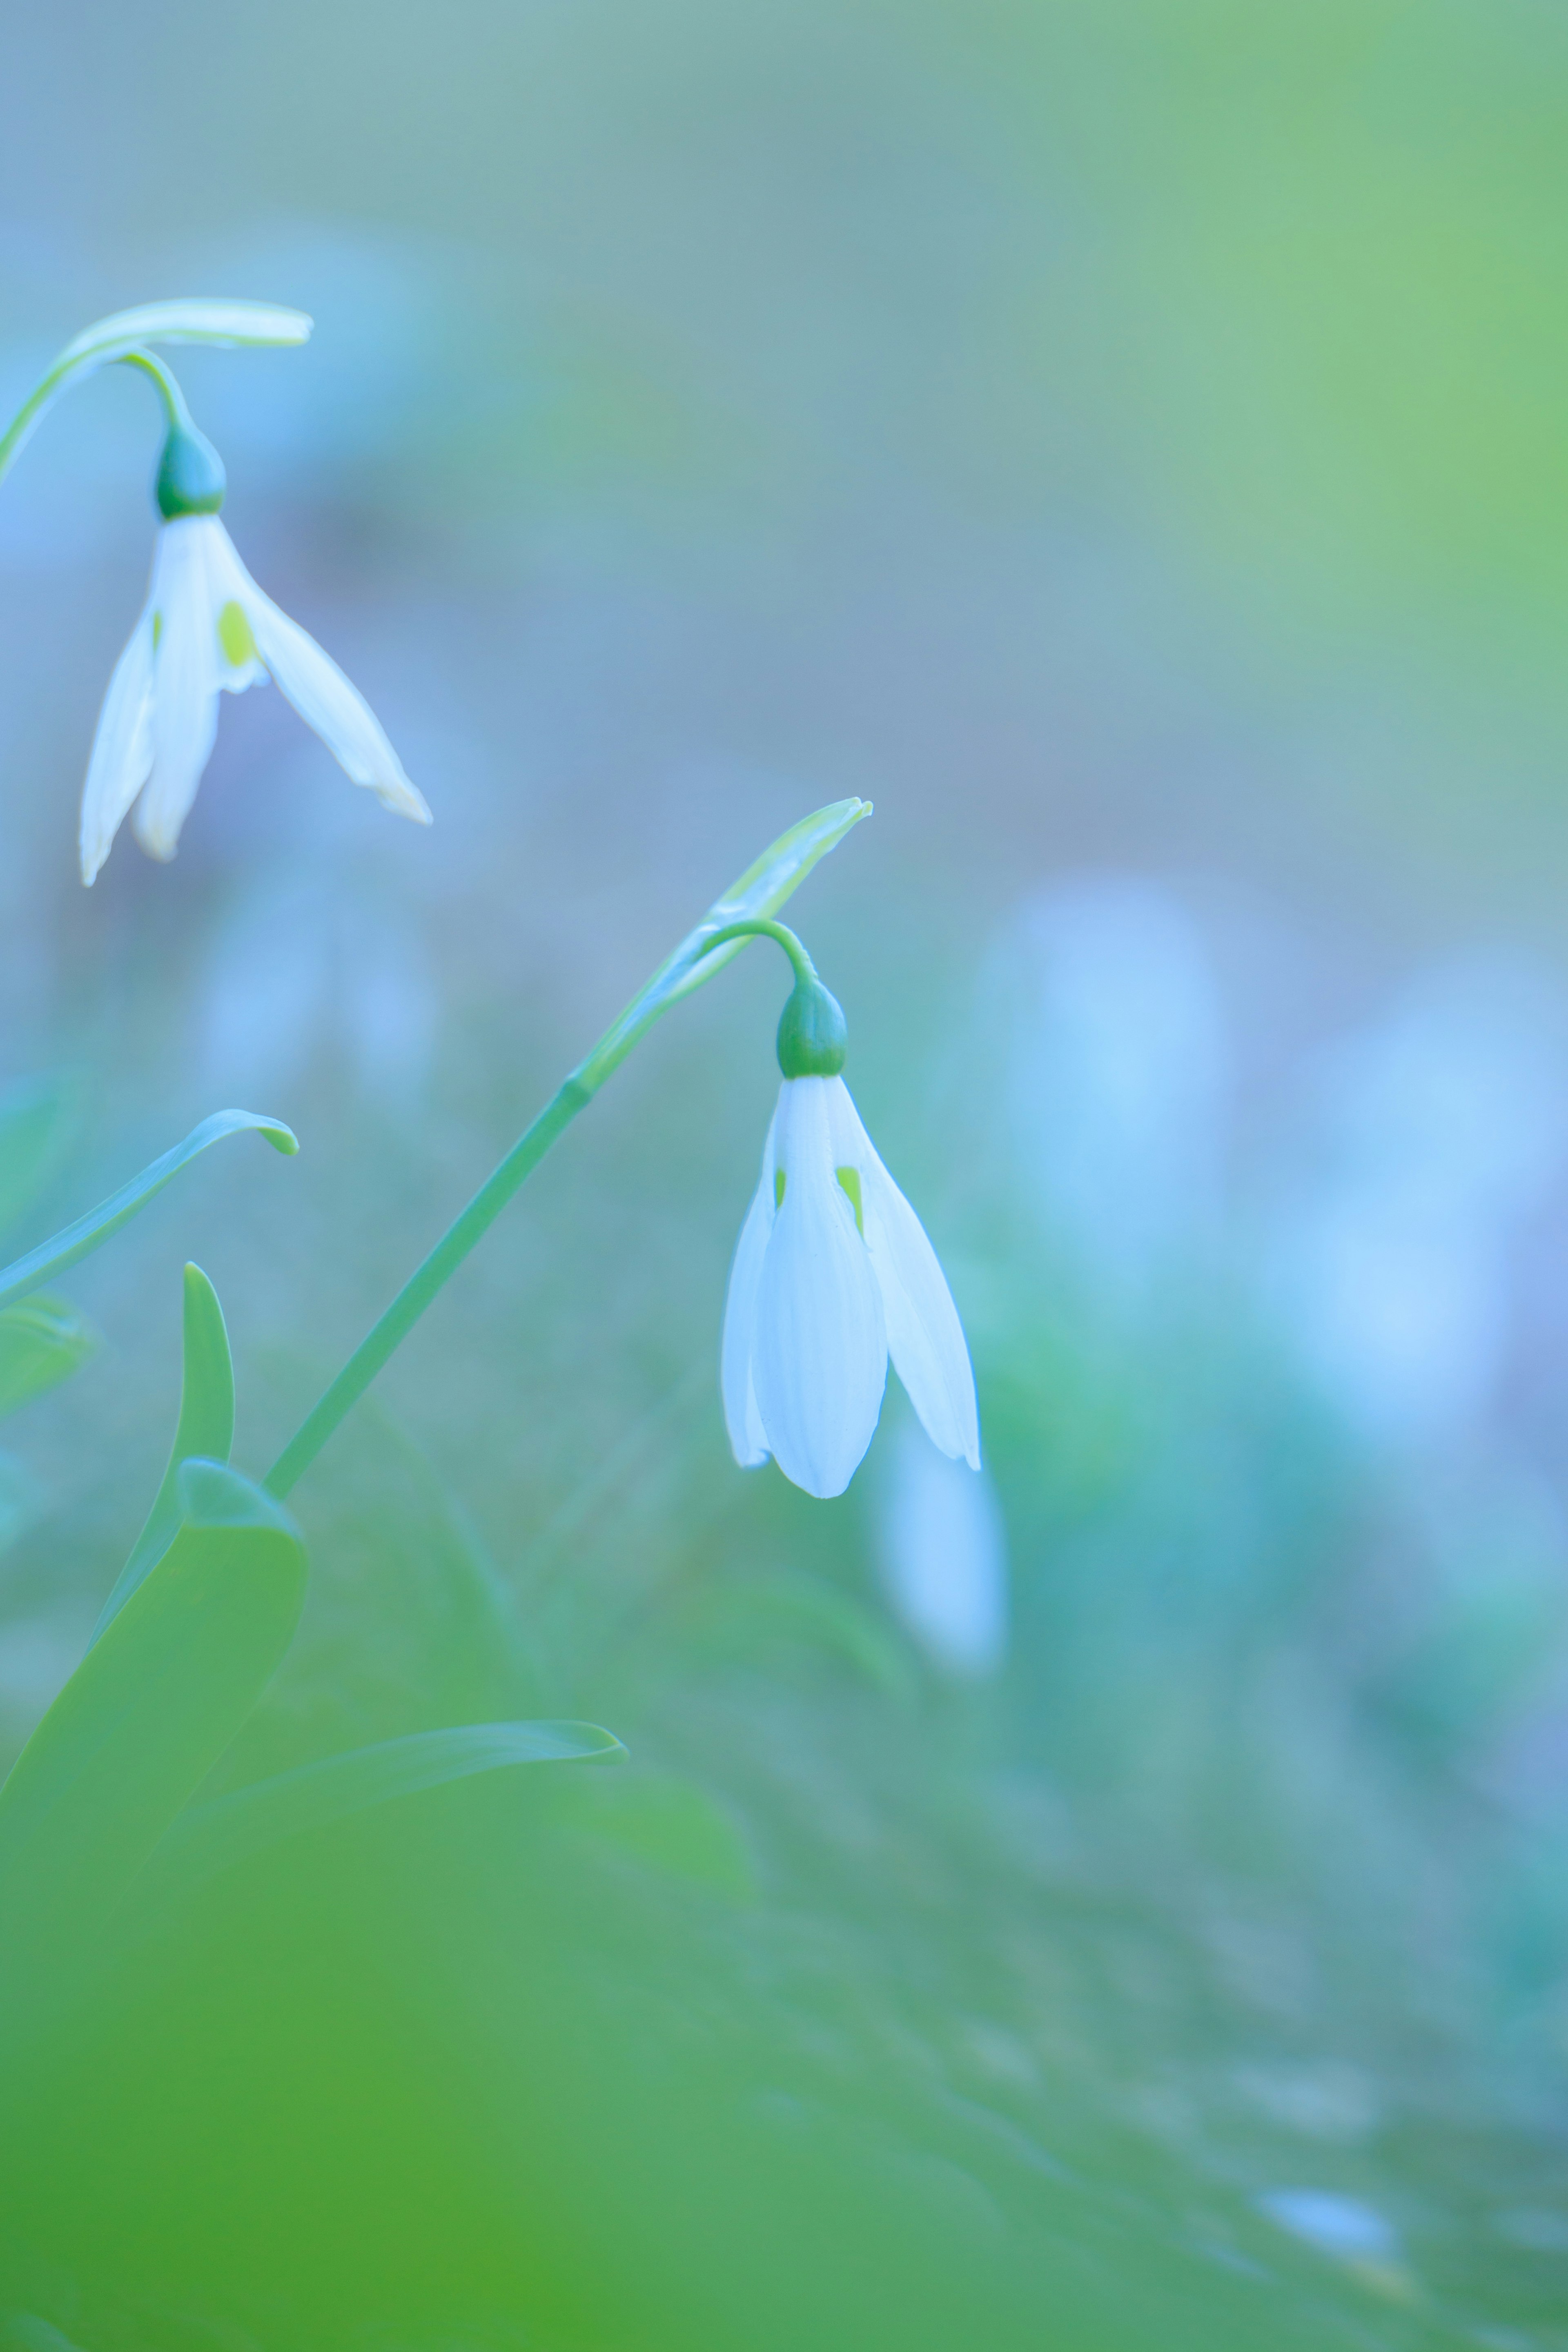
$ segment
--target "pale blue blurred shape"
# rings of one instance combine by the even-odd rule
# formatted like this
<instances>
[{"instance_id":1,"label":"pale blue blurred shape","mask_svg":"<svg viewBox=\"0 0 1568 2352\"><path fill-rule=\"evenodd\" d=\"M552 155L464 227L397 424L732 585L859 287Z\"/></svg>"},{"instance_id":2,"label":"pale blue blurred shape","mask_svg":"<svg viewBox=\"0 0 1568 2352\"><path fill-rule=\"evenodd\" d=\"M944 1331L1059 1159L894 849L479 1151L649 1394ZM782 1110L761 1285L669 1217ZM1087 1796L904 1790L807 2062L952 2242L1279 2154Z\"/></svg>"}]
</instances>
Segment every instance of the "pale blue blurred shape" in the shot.
<instances>
[{"instance_id":1,"label":"pale blue blurred shape","mask_svg":"<svg viewBox=\"0 0 1568 2352\"><path fill-rule=\"evenodd\" d=\"M248 892L217 932L203 988L198 992L199 1061L205 1086L242 1097L278 1094L299 1083L315 1053L327 1044L342 1053L363 1091L394 1106L419 1097L435 1052L439 1013L435 985L417 926L383 897L372 902L333 874L300 878L278 873Z\"/></svg>"},{"instance_id":2,"label":"pale blue blurred shape","mask_svg":"<svg viewBox=\"0 0 1568 2352\"><path fill-rule=\"evenodd\" d=\"M1057 885L1023 908L996 974L1011 1041L1006 1086L1010 1129L1028 1193L1051 1229L1089 1261L1100 1286L1134 1293L1170 1253L1208 1246L1216 1229L1231 1094L1231 1045L1218 982L1199 926L1174 892L1155 881L1130 876L1085 874Z\"/></svg>"},{"instance_id":3,"label":"pale blue blurred shape","mask_svg":"<svg viewBox=\"0 0 1568 2352\"><path fill-rule=\"evenodd\" d=\"M1375 1437L1429 1439L1472 1423L1488 1405L1504 1360L1515 1316L1514 1258L1521 1223L1549 1199L1568 1158L1568 1089L1563 1082L1568 1010L1555 975L1521 959L1466 956L1420 975L1388 1013L1328 1051L1310 1076L1293 1163L1300 1171L1272 1221L1265 1279L1308 1364L1352 1419Z\"/></svg>"},{"instance_id":4,"label":"pale blue blurred shape","mask_svg":"<svg viewBox=\"0 0 1568 2352\"><path fill-rule=\"evenodd\" d=\"M916 1424L906 1421L894 1434L879 1496L879 1557L885 1591L901 1623L940 1667L960 1677L982 1678L994 1672L1004 1662L1008 1640L1009 1578L1005 1529L989 1476L940 1453Z\"/></svg>"},{"instance_id":5,"label":"pale blue blurred shape","mask_svg":"<svg viewBox=\"0 0 1568 2352\"><path fill-rule=\"evenodd\" d=\"M287 221L238 240L226 239L215 256L187 262L190 278L298 304L317 320L310 342L300 352L242 355L200 352L181 355L181 368L200 421L225 451L235 484L243 484L245 467L288 472L297 491L312 485L324 466L356 472L368 464L406 452L437 406L451 363L451 300L462 273L457 255L436 256L411 238L354 230L347 225Z\"/></svg>"},{"instance_id":6,"label":"pale blue blurred shape","mask_svg":"<svg viewBox=\"0 0 1568 2352\"><path fill-rule=\"evenodd\" d=\"M1282 2189L1260 2192L1255 2200L1258 2210L1280 2228L1332 2258L1348 2263L1391 2263L1398 2259L1400 2248L1396 2231L1380 2213L1362 2201L1336 2192L1311 2189Z\"/></svg>"}]
</instances>

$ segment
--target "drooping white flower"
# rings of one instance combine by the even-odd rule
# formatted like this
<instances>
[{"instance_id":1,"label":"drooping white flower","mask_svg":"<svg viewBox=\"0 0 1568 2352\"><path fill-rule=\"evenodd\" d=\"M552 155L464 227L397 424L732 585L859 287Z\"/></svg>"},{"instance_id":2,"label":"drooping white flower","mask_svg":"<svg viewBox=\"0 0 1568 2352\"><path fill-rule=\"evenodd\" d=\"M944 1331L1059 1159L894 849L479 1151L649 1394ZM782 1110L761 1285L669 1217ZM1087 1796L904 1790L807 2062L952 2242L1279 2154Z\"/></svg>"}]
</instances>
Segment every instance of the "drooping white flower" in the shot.
<instances>
[{"instance_id":1,"label":"drooping white flower","mask_svg":"<svg viewBox=\"0 0 1568 2352\"><path fill-rule=\"evenodd\" d=\"M925 1231L873 1148L840 1076L785 1076L768 1136L760 1182L740 1238L729 1285L721 1354L721 1385L727 1425L735 1456L743 1466L756 1466L772 1454L790 1481L823 1499L843 1493L867 1449L880 1412L889 1354L928 1433L942 1452L979 1467L977 1408L969 1354L951 1294Z\"/></svg>"},{"instance_id":2,"label":"drooping white flower","mask_svg":"<svg viewBox=\"0 0 1568 2352\"><path fill-rule=\"evenodd\" d=\"M374 791L385 808L420 823L430 823L430 812L364 699L321 647L256 586L215 510L178 512L160 527L147 604L110 679L91 751L80 814L81 878L90 886L134 803L133 828L143 848L160 860L172 857L215 741L220 692L238 693L270 677L355 782Z\"/></svg>"}]
</instances>

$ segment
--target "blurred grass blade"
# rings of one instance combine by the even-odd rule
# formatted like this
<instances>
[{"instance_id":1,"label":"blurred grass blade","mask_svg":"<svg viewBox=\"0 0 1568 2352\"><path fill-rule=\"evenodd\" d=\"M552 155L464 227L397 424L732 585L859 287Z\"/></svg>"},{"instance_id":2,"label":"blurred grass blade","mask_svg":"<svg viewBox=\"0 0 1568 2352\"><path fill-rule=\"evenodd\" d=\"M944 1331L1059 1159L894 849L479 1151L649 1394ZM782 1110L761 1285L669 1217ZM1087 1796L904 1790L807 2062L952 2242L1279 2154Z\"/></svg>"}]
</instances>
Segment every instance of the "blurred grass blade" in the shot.
<instances>
[{"instance_id":1,"label":"blurred grass blade","mask_svg":"<svg viewBox=\"0 0 1568 2352\"><path fill-rule=\"evenodd\" d=\"M98 1336L89 1324L66 1301L37 1295L21 1305L0 1310L0 1418L5 1416L68 1378L98 1348Z\"/></svg>"},{"instance_id":2,"label":"blurred grass blade","mask_svg":"<svg viewBox=\"0 0 1568 2352\"><path fill-rule=\"evenodd\" d=\"M155 1861L158 1880L188 1883L274 1843L450 1781L514 1765L610 1757L626 1753L616 1735L590 1722L548 1720L507 1722L456 1727L404 1737L335 1755L233 1792L188 1814L173 1826Z\"/></svg>"},{"instance_id":3,"label":"blurred grass blade","mask_svg":"<svg viewBox=\"0 0 1568 2352\"><path fill-rule=\"evenodd\" d=\"M53 1170L70 1122L71 1091L62 1080L34 1077L9 1088L0 1099L0 1230L22 1214Z\"/></svg>"},{"instance_id":4,"label":"blurred grass blade","mask_svg":"<svg viewBox=\"0 0 1568 2352\"><path fill-rule=\"evenodd\" d=\"M288 1127L269 1118L236 1108L213 1114L175 1146L92 1211L5 1268L0 1268L0 1307L6 1307L91 1254L152 1200L188 1161L218 1139L236 1132L257 1131L279 1152L290 1156L298 1150L297 1139Z\"/></svg>"},{"instance_id":5,"label":"blurred grass blade","mask_svg":"<svg viewBox=\"0 0 1568 2352\"><path fill-rule=\"evenodd\" d=\"M20 2038L34 2004L46 1990L66 1990L103 1945L104 1928L144 1862L248 1716L291 1642L304 1599L307 1561L292 1519L261 1490L221 1464L190 1461L179 1475L183 1524L168 1550L72 1675L31 1738L0 1793L0 2010Z\"/></svg>"},{"instance_id":6,"label":"blurred grass blade","mask_svg":"<svg viewBox=\"0 0 1568 2352\"><path fill-rule=\"evenodd\" d=\"M719 898L604 1035L573 1076L587 1094L593 1094L664 1011L719 971L747 942L732 941L703 958L705 943L733 922L774 916L819 860L835 847L856 824L873 813L870 802L851 797L815 812L784 833Z\"/></svg>"},{"instance_id":7,"label":"blurred grass blade","mask_svg":"<svg viewBox=\"0 0 1568 2352\"><path fill-rule=\"evenodd\" d=\"M296 346L308 340L313 324L308 314L284 307L229 299L180 298L141 306L107 316L83 331L61 352L0 436L0 478L5 473L55 400L75 383L98 369L158 342L260 347Z\"/></svg>"},{"instance_id":8,"label":"blurred grass blade","mask_svg":"<svg viewBox=\"0 0 1568 2352\"><path fill-rule=\"evenodd\" d=\"M235 1397L232 1361L221 1306L210 1280L197 1265L187 1263L184 1276L183 1378L176 1431L163 1478L141 1534L97 1621L92 1638L95 1643L170 1545L181 1522L179 1473L184 1462L194 1456L226 1464L234 1441Z\"/></svg>"},{"instance_id":9,"label":"blurred grass blade","mask_svg":"<svg viewBox=\"0 0 1568 2352\"><path fill-rule=\"evenodd\" d=\"M563 1791L563 1815L574 1833L661 1876L733 1901L749 1901L756 1893L756 1876L748 1843L739 1823L698 1784L676 1773L647 1771L616 1776L602 1782L576 1784Z\"/></svg>"}]
</instances>

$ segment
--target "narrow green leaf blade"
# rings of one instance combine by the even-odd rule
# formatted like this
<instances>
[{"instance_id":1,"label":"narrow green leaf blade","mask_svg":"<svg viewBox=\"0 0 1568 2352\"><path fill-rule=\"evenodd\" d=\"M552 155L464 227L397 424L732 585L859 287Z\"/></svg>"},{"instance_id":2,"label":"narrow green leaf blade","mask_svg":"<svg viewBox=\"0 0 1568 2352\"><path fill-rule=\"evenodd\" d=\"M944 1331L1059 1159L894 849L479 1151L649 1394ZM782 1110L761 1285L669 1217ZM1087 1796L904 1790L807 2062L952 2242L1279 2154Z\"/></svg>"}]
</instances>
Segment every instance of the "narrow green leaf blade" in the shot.
<instances>
[{"instance_id":1,"label":"narrow green leaf blade","mask_svg":"<svg viewBox=\"0 0 1568 2352\"><path fill-rule=\"evenodd\" d=\"M104 317L83 331L63 351L57 364L73 366L89 357L102 364L122 353L157 342L199 343L250 347L298 346L309 340L314 323L308 314L290 308L228 298L176 298L135 307Z\"/></svg>"},{"instance_id":2,"label":"narrow green leaf blade","mask_svg":"<svg viewBox=\"0 0 1568 2352\"><path fill-rule=\"evenodd\" d=\"M286 1512L260 1489L220 1464L191 1461L180 1476L184 1523L165 1555L77 1669L36 1730L0 1792L0 2011L16 2029L47 1990L66 1988L101 1944L103 1929L150 1853L243 1724L291 1642L305 1596L306 1561L299 1532Z\"/></svg>"},{"instance_id":3,"label":"narrow green leaf blade","mask_svg":"<svg viewBox=\"0 0 1568 2352\"><path fill-rule=\"evenodd\" d=\"M100 1345L96 1330L66 1301L37 1294L21 1305L0 1310L0 1418L6 1415L70 1376Z\"/></svg>"},{"instance_id":4,"label":"narrow green leaf blade","mask_svg":"<svg viewBox=\"0 0 1568 2352\"><path fill-rule=\"evenodd\" d=\"M543 1719L454 1727L396 1738L338 1754L240 1790L185 1814L167 1834L154 1864L161 1884L191 1882L276 1842L457 1780L515 1765L606 1758L626 1753L618 1738L596 1724Z\"/></svg>"},{"instance_id":5,"label":"narrow green leaf blade","mask_svg":"<svg viewBox=\"0 0 1568 2352\"><path fill-rule=\"evenodd\" d=\"M731 942L704 957L706 942L736 921L768 918L776 914L820 859L831 851L857 824L872 814L872 803L851 797L816 811L784 834L719 898L613 1024L573 1076L587 1094L594 1094L663 1011L710 978L741 950L745 941Z\"/></svg>"},{"instance_id":6,"label":"narrow green leaf blade","mask_svg":"<svg viewBox=\"0 0 1568 2352\"><path fill-rule=\"evenodd\" d=\"M39 1287L94 1251L151 1201L188 1162L213 1143L233 1133L257 1131L281 1154L293 1155L300 1148L291 1129L278 1120L237 1108L213 1114L171 1150L89 1213L0 1271L0 1308Z\"/></svg>"},{"instance_id":7,"label":"narrow green leaf blade","mask_svg":"<svg viewBox=\"0 0 1568 2352\"><path fill-rule=\"evenodd\" d=\"M91 1640L95 1643L174 1540L181 1521L179 1475L184 1464L194 1456L226 1464L232 1448L235 1413L235 1392L231 1354L222 1308L210 1280L199 1266L187 1263L184 1277L183 1379L176 1430L163 1478L139 1538L97 1621Z\"/></svg>"}]
</instances>

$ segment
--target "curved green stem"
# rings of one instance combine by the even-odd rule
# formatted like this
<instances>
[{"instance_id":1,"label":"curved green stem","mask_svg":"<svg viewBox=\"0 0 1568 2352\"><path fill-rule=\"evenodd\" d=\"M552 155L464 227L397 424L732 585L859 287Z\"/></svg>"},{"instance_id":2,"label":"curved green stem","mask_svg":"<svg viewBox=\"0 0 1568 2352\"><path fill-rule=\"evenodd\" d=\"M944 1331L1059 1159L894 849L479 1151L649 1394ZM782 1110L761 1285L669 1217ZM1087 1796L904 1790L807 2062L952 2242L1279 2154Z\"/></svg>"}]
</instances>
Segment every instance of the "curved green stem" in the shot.
<instances>
[{"instance_id":1,"label":"curved green stem","mask_svg":"<svg viewBox=\"0 0 1568 2352\"><path fill-rule=\"evenodd\" d=\"M786 926L770 919L760 919L732 924L717 932L708 942L703 953L708 953L730 942L755 937L770 938L782 947L790 959L797 982L810 982L817 979L815 965L799 937Z\"/></svg>"},{"instance_id":2,"label":"curved green stem","mask_svg":"<svg viewBox=\"0 0 1568 2352\"><path fill-rule=\"evenodd\" d=\"M711 908L571 1074L412 1275L317 1402L262 1482L276 1497L287 1496L433 1300L564 1130L663 1012L721 969L751 936L773 937L788 953L798 977L816 977L809 956L795 934L771 919L771 909L784 903L817 861L870 811L870 803L853 798L817 812L781 837Z\"/></svg>"},{"instance_id":3,"label":"curved green stem","mask_svg":"<svg viewBox=\"0 0 1568 2352\"><path fill-rule=\"evenodd\" d=\"M150 352L135 351L125 353L117 363L135 368L148 375L160 393L169 430L191 431L192 423L188 408L177 381L167 365Z\"/></svg>"},{"instance_id":4,"label":"curved green stem","mask_svg":"<svg viewBox=\"0 0 1568 2352\"><path fill-rule=\"evenodd\" d=\"M0 435L0 479L54 401L75 383L108 364L127 361L142 368L158 382L172 425L189 425L184 402L172 376L150 357L147 347L156 341L256 348L297 345L308 340L311 323L306 314L277 306L237 300L183 299L146 305L100 320L83 331L61 352Z\"/></svg>"}]
</instances>

